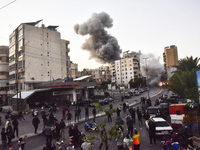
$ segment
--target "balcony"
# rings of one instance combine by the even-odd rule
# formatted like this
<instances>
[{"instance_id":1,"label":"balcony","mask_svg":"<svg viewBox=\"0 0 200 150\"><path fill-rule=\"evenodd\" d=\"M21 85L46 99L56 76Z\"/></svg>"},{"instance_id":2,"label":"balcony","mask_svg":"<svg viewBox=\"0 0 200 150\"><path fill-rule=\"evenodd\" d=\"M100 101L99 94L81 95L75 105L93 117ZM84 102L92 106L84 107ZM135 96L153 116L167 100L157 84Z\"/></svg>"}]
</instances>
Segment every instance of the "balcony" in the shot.
<instances>
[{"instance_id":1,"label":"balcony","mask_svg":"<svg viewBox=\"0 0 200 150\"><path fill-rule=\"evenodd\" d=\"M20 72L25 72L25 68L21 68L17 71Z\"/></svg>"},{"instance_id":2,"label":"balcony","mask_svg":"<svg viewBox=\"0 0 200 150\"><path fill-rule=\"evenodd\" d=\"M3 63L5 64L0 63L0 72L9 72L9 68L8 63Z\"/></svg>"}]
</instances>

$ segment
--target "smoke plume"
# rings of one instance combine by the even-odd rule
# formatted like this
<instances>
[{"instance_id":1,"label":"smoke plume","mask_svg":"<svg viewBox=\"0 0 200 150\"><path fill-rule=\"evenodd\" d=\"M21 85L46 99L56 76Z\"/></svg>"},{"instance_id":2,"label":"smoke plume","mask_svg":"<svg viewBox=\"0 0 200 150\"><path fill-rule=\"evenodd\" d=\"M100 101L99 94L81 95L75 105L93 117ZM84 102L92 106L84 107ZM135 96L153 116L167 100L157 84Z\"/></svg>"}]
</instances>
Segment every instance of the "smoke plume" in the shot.
<instances>
[{"instance_id":1,"label":"smoke plume","mask_svg":"<svg viewBox=\"0 0 200 150\"><path fill-rule=\"evenodd\" d=\"M120 55L122 51L120 48L120 47L116 38L108 34L105 28L109 28L113 26L113 21L107 13L103 12L102 12L98 14L96 13L92 14L92 17L82 24L76 24L74 27L75 32L78 34L83 35L81 36L89 35L89 37L82 45L82 49L86 50L90 52L90 59L94 57L96 61L103 63L111 63L115 61L116 60L120 59Z\"/></svg>"},{"instance_id":2,"label":"smoke plume","mask_svg":"<svg viewBox=\"0 0 200 150\"><path fill-rule=\"evenodd\" d=\"M142 76L147 77L147 84L151 86L156 85L158 85L160 81L161 75L162 77L164 73L164 69L163 64L162 64L159 62L160 58L156 58L153 54L149 54L147 55L141 55L141 61L140 59L141 65L141 72Z\"/></svg>"}]
</instances>

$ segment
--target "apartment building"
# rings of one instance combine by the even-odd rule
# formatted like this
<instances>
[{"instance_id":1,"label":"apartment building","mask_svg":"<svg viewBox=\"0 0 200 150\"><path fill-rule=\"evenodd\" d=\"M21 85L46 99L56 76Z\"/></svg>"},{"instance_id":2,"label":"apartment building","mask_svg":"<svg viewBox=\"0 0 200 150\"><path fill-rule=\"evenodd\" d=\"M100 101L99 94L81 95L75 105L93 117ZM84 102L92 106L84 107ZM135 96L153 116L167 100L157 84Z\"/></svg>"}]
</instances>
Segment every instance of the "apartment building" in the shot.
<instances>
[{"instance_id":1,"label":"apartment building","mask_svg":"<svg viewBox=\"0 0 200 150\"><path fill-rule=\"evenodd\" d=\"M66 77L70 77L71 73L70 64L70 59L69 54L70 50L68 46L70 42L66 40L61 39L61 35L57 30L58 26L45 26L44 24L40 24L42 20L39 21L20 24L9 36L9 90L15 93L20 91L34 89L34 83L38 83L46 81L52 81L58 79L63 79Z\"/></svg>"},{"instance_id":2,"label":"apartment building","mask_svg":"<svg viewBox=\"0 0 200 150\"><path fill-rule=\"evenodd\" d=\"M116 83L118 85L124 84L122 85L128 85L128 84L130 80L135 78L136 77L140 77L140 58L141 52L131 52L127 51L123 53L123 56L120 60L116 60L115 63L115 72L113 71L111 72L115 73L115 77Z\"/></svg>"},{"instance_id":3,"label":"apartment building","mask_svg":"<svg viewBox=\"0 0 200 150\"><path fill-rule=\"evenodd\" d=\"M163 55L164 67L166 79L168 79L172 76L172 72L175 71L175 67L174 66L178 65L178 55L177 46L173 45L170 45L172 46L165 47Z\"/></svg>"},{"instance_id":4,"label":"apartment building","mask_svg":"<svg viewBox=\"0 0 200 150\"><path fill-rule=\"evenodd\" d=\"M7 95L8 91L9 75L9 66L8 59L9 51L9 47L7 46L0 46L0 104L7 104Z\"/></svg>"},{"instance_id":5,"label":"apartment building","mask_svg":"<svg viewBox=\"0 0 200 150\"><path fill-rule=\"evenodd\" d=\"M71 75L70 76L74 79L78 77L79 77L78 74L78 64L74 63L71 61L70 65L72 66L70 67L71 69L70 73L71 71Z\"/></svg>"},{"instance_id":6,"label":"apartment building","mask_svg":"<svg viewBox=\"0 0 200 150\"><path fill-rule=\"evenodd\" d=\"M100 72L102 81L104 82L109 81L111 81L111 77L110 70L109 66L103 66L99 67Z\"/></svg>"}]
</instances>

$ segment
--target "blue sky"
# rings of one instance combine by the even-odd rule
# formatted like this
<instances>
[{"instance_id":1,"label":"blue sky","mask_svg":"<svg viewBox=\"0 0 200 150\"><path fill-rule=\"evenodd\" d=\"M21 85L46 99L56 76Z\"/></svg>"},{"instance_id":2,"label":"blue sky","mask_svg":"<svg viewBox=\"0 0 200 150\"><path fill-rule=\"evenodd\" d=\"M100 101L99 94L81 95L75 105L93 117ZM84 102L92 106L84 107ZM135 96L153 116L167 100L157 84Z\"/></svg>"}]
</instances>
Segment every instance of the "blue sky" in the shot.
<instances>
[{"instance_id":1,"label":"blue sky","mask_svg":"<svg viewBox=\"0 0 200 150\"><path fill-rule=\"evenodd\" d=\"M147 55L151 53L155 55L155 57L160 57L160 61L162 62L162 56L165 46L176 45L178 48L178 55L179 59L184 58L187 56L200 57L200 0L122 0L83 0L35 0L16 0L14 3L0 10L1 27L0 30L0 45L9 45L9 36L16 27L22 23L27 22L32 22L43 19L43 24L47 25L59 25L58 31L61 33L61 38L70 41L70 56L72 61L78 64L80 71L84 68L96 68L102 65L98 63L93 59L89 60L89 54L87 51L80 49L85 40L89 36L82 36L75 33L73 28L75 24L81 24L89 19L93 13L97 13L106 12L113 20L113 27L109 29L106 29L109 34L117 38L118 43L123 51L129 50L133 51L137 51L141 50L142 53ZM14 0L0 0L0 8L13 1Z\"/></svg>"}]
</instances>

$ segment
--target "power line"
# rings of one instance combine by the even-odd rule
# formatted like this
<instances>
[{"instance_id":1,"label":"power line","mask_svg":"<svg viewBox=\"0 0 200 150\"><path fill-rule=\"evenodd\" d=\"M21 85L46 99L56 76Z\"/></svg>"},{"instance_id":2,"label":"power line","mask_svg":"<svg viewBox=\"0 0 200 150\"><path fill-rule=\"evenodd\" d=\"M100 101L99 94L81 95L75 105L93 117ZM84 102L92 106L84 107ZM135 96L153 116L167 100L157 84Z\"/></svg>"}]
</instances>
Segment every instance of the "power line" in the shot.
<instances>
[{"instance_id":1,"label":"power line","mask_svg":"<svg viewBox=\"0 0 200 150\"><path fill-rule=\"evenodd\" d=\"M17 0L13 0L13 1L7 4L0 8L0 10L8 6L16 1Z\"/></svg>"}]
</instances>

